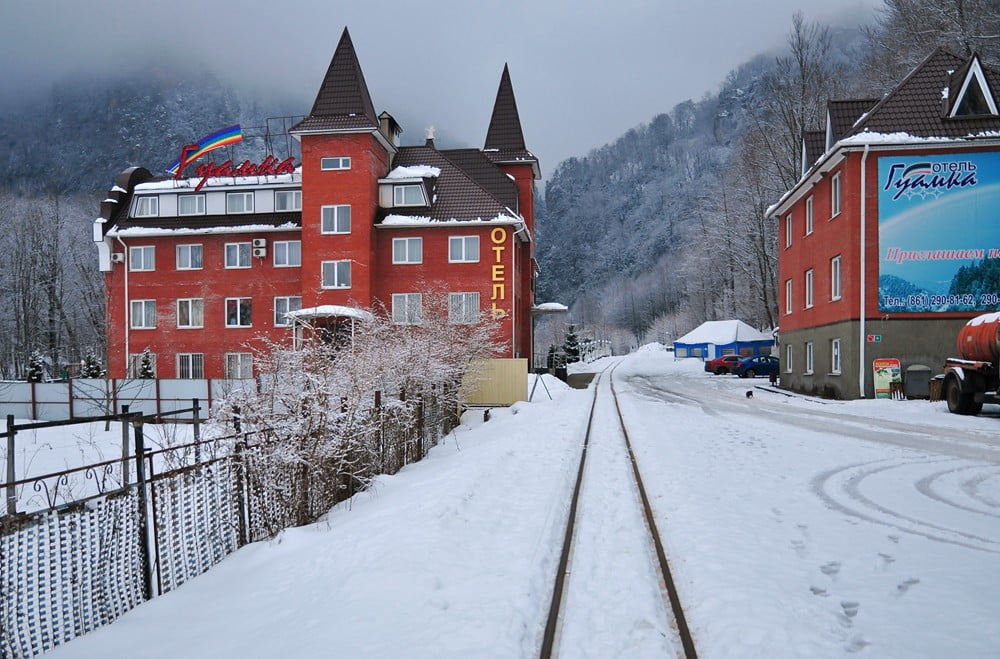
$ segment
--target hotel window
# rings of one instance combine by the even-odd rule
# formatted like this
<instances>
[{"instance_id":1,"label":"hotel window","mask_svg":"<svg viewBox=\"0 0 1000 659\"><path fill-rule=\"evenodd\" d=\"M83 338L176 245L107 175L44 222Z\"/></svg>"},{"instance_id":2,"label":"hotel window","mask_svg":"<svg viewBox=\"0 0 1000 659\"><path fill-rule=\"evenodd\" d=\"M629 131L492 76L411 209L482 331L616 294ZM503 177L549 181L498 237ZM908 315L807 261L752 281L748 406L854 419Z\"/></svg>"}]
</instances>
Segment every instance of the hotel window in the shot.
<instances>
[{"instance_id":1,"label":"hotel window","mask_svg":"<svg viewBox=\"0 0 1000 659\"><path fill-rule=\"evenodd\" d=\"M831 374L841 374L841 343L840 339L831 339Z\"/></svg>"},{"instance_id":2,"label":"hotel window","mask_svg":"<svg viewBox=\"0 0 1000 659\"><path fill-rule=\"evenodd\" d=\"M814 227L814 213L813 196L809 196L806 200L805 221L805 235L809 235L813 233Z\"/></svg>"},{"instance_id":3,"label":"hotel window","mask_svg":"<svg viewBox=\"0 0 1000 659\"><path fill-rule=\"evenodd\" d=\"M792 280L786 280L785 291L785 314L790 315L793 311L793 299L792 295L793 291L792 286Z\"/></svg>"},{"instance_id":4,"label":"hotel window","mask_svg":"<svg viewBox=\"0 0 1000 659\"><path fill-rule=\"evenodd\" d=\"M225 263L224 267L228 269L239 268L247 268L251 267L251 242L243 243L229 243L225 244Z\"/></svg>"},{"instance_id":5,"label":"hotel window","mask_svg":"<svg viewBox=\"0 0 1000 659\"><path fill-rule=\"evenodd\" d=\"M813 342L805 342L805 374L812 374L814 371L814 359Z\"/></svg>"},{"instance_id":6,"label":"hotel window","mask_svg":"<svg viewBox=\"0 0 1000 659\"><path fill-rule=\"evenodd\" d=\"M301 207L302 195L301 190L281 190L274 193L274 205L275 211L300 211Z\"/></svg>"},{"instance_id":7,"label":"hotel window","mask_svg":"<svg viewBox=\"0 0 1000 659\"><path fill-rule=\"evenodd\" d=\"M204 326L203 319L203 301L201 298L177 299L177 328L201 328Z\"/></svg>"},{"instance_id":8,"label":"hotel window","mask_svg":"<svg viewBox=\"0 0 1000 659\"><path fill-rule=\"evenodd\" d=\"M793 216L790 212L785 219L785 244L786 248L792 247L793 237Z\"/></svg>"},{"instance_id":9,"label":"hotel window","mask_svg":"<svg viewBox=\"0 0 1000 659\"><path fill-rule=\"evenodd\" d=\"M811 268L805 272L805 308L812 308L814 303L813 292L813 270Z\"/></svg>"},{"instance_id":10,"label":"hotel window","mask_svg":"<svg viewBox=\"0 0 1000 659\"><path fill-rule=\"evenodd\" d=\"M139 196L136 201L135 212L135 217L149 217L158 216L158 196Z\"/></svg>"},{"instance_id":11,"label":"hotel window","mask_svg":"<svg viewBox=\"0 0 1000 659\"><path fill-rule=\"evenodd\" d=\"M392 248L393 252L392 261L395 264L413 264L422 262L422 238L418 237L412 238L394 238L392 241Z\"/></svg>"},{"instance_id":12,"label":"hotel window","mask_svg":"<svg viewBox=\"0 0 1000 659\"><path fill-rule=\"evenodd\" d=\"M404 294L392 294L392 322L398 324L419 324L421 321L421 315L422 297L420 293L406 293Z\"/></svg>"},{"instance_id":13,"label":"hotel window","mask_svg":"<svg viewBox=\"0 0 1000 659\"><path fill-rule=\"evenodd\" d=\"M294 241L276 241L274 244L274 267L301 267L301 241L296 240Z\"/></svg>"},{"instance_id":14,"label":"hotel window","mask_svg":"<svg viewBox=\"0 0 1000 659\"><path fill-rule=\"evenodd\" d=\"M841 213L841 186L840 173L838 172L833 175L831 182L831 218L835 217Z\"/></svg>"},{"instance_id":15,"label":"hotel window","mask_svg":"<svg viewBox=\"0 0 1000 659\"><path fill-rule=\"evenodd\" d=\"M321 232L325 234L343 234L350 233L351 229L351 207L348 205L321 206Z\"/></svg>"},{"instance_id":16,"label":"hotel window","mask_svg":"<svg viewBox=\"0 0 1000 659\"><path fill-rule=\"evenodd\" d=\"M321 160L321 170L327 171L330 170L346 170L351 168L351 157L323 157Z\"/></svg>"},{"instance_id":17,"label":"hotel window","mask_svg":"<svg viewBox=\"0 0 1000 659\"><path fill-rule=\"evenodd\" d=\"M424 197L423 185L419 184L411 184L409 185L398 185L394 186L394 206L423 206L427 205Z\"/></svg>"},{"instance_id":18,"label":"hotel window","mask_svg":"<svg viewBox=\"0 0 1000 659\"><path fill-rule=\"evenodd\" d=\"M252 192L243 192L227 193L226 197L227 207L227 213L237 214L244 213L250 213L254 212L254 193Z\"/></svg>"},{"instance_id":19,"label":"hotel window","mask_svg":"<svg viewBox=\"0 0 1000 659\"><path fill-rule=\"evenodd\" d=\"M128 358L127 377L132 378L140 378L142 375L142 362L144 353L131 353ZM150 364L154 378L156 374L157 358L156 353L149 352Z\"/></svg>"},{"instance_id":20,"label":"hotel window","mask_svg":"<svg viewBox=\"0 0 1000 659\"><path fill-rule=\"evenodd\" d=\"M252 322L251 311L251 298L246 297L240 298L226 298L225 302L226 316L226 327L250 327Z\"/></svg>"},{"instance_id":21,"label":"hotel window","mask_svg":"<svg viewBox=\"0 0 1000 659\"><path fill-rule=\"evenodd\" d=\"M280 327L287 327L293 325L292 320L285 316L287 313L301 309L302 299L300 296L282 296L274 298L274 325Z\"/></svg>"},{"instance_id":22,"label":"hotel window","mask_svg":"<svg viewBox=\"0 0 1000 659\"><path fill-rule=\"evenodd\" d=\"M202 215L206 213L206 203L204 194L199 194L195 195L180 195L178 198L178 215Z\"/></svg>"},{"instance_id":23,"label":"hotel window","mask_svg":"<svg viewBox=\"0 0 1000 659\"><path fill-rule=\"evenodd\" d=\"M248 379L253 377L252 368L252 353L242 352L244 353L225 353L225 378L230 379Z\"/></svg>"},{"instance_id":24,"label":"hotel window","mask_svg":"<svg viewBox=\"0 0 1000 659\"><path fill-rule=\"evenodd\" d=\"M176 269L183 270L202 269L203 265L203 249L201 244L192 244L190 245L178 245L176 249Z\"/></svg>"},{"instance_id":25,"label":"hotel window","mask_svg":"<svg viewBox=\"0 0 1000 659\"><path fill-rule=\"evenodd\" d=\"M177 356L177 378L182 379L199 379L204 378L204 353L179 353Z\"/></svg>"},{"instance_id":26,"label":"hotel window","mask_svg":"<svg viewBox=\"0 0 1000 659\"><path fill-rule=\"evenodd\" d=\"M793 346L790 344L786 345L785 366L785 370L787 373L791 373L793 369Z\"/></svg>"},{"instance_id":27,"label":"hotel window","mask_svg":"<svg viewBox=\"0 0 1000 659\"><path fill-rule=\"evenodd\" d=\"M146 300L131 300L130 326L134 329L150 329L156 327L156 300L148 299Z\"/></svg>"},{"instance_id":28,"label":"hotel window","mask_svg":"<svg viewBox=\"0 0 1000 659\"><path fill-rule=\"evenodd\" d=\"M449 318L449 322L453 324L475 324L479 322L480 314L480 294L477 292L467 292L463 293L449 293L449 306L448 310Z\"/></svg>"},{"instance_id":29,"label":"hotel window","mask_svg":"<svg viewBox=\"0 0 1000 659\"><path fill-rule=\"evenodd\" d=\"M152 246L144 246L140 247L129 247L129 271L153 271L155 268L155 248Z\"/></svg>"},{"instance_id":30,"label":"hotel window","mask_svg":"<svg viewBox=\"0 0 1000 659\"><path fill-rule=\"evenodd\" d=\"M841 256L839 255L831 258L831 300L837 300L841 299Z\"/></svg>"},{"instance_id":31,"label":"hotel window","mask_svg":"<svg viewBox=\"0 0 1000 659\"><path fill-rule=\"evenodd\" d=\"M321 284L322 288L350 288L351 284L351 261L347 260L339 261L325 261L321 263L322 272L321 275Z\"/></svg>"},{"instance_id":32,"label":"hotel window","mask_svg":"<svg viewBox=\"0 0 1000 659\"><path fill-rule=\"evenodd\" d=\"M454 263L472 263L479 262L479 236L451 236L449 239L449 262Z\"/></svg>"}]
</instances>

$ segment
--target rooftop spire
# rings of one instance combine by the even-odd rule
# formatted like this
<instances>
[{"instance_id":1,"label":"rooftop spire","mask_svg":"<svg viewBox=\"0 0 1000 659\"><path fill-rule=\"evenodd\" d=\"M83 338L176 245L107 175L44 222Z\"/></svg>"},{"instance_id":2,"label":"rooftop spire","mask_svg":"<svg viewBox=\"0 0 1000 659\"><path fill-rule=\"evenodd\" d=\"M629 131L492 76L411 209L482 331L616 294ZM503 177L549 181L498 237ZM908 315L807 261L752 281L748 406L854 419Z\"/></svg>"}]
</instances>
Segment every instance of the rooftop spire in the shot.
<instances>
[{"instance_id":1,"label":"rooftop spire","mask_svg":"<svg viewBox=\"0 0 1000 659\"><path fill-rule=\"evenodd\" d=\"M345 27L317 95L310 114L291 130L315 131L335 129L367 129L378 128L379 122L347 28Z\"/></svg>"},{"instance_id":2,"label":"rooftop spire","mask_svg":"<svg viewBox=\"0 0 1000 659\"><path fill-rule=\"evenodd\" d=\"M505 64L496 98L484 148L488 150L493 149L504 151L525 151L526 149L507 64Z\"/></svg>"}]
</instances>

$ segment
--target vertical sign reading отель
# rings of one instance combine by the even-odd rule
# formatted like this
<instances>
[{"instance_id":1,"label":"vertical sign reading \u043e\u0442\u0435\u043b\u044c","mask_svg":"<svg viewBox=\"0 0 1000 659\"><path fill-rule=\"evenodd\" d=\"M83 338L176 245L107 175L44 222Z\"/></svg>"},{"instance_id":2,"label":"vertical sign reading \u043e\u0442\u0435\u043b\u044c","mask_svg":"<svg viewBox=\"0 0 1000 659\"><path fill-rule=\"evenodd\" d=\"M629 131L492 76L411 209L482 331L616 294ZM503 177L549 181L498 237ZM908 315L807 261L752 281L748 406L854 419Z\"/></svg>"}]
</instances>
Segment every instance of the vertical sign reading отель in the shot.
<instances>
[{"instance_id":1,"label":"vertical sign reading \u043e\u0442\u0435\u043b\u044c","mask_svg":"<svg viewBox=\"0 0 1000 659\"><path fill-rule=\"evenodd\" d=\"M498 306L498 301L506 301L506 268L503 262L503 254L506 249L507 231L504 227L496 227L490 232L491 247L494 257L491 269L491 310L495 318L500 318L506 315L506 310Z\"/></svg>"}]
</instances>

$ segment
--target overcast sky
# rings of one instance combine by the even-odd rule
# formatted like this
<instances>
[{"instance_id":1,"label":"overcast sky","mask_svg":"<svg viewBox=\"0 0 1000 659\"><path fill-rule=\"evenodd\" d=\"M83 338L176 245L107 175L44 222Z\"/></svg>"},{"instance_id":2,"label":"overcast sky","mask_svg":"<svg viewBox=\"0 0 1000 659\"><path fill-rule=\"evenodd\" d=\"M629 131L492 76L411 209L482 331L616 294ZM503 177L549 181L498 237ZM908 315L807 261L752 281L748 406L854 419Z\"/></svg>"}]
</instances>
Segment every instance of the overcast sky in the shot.
<instances>
[{"instance_id":1,"label":"overcast sky","mask_svg":"<svg viewBox=\"0 0 1000 659\"><path fill-rule=\"evenodd\" d=\"M519 0L379 0L298 0L294 2L175 0L151 3L129 0L0 0L0 94L8 96L28 87L45 88L52 81L81 71L98 74L124 67L125 62L182 53L207 65L217 77L302 99L302 114L309 109L343 28L348 26L377 111L388 110L403 124L405 144L423 140L425 127L432 124L448 143L482 147L503 64L509 64L525 138L547 177L563 158L583 155L682 101L716 90L727 73L753 55L782 46L794 12L801 9L807 20L854 25L868 21L880 0Z\"/></svg>"}]
</instances>

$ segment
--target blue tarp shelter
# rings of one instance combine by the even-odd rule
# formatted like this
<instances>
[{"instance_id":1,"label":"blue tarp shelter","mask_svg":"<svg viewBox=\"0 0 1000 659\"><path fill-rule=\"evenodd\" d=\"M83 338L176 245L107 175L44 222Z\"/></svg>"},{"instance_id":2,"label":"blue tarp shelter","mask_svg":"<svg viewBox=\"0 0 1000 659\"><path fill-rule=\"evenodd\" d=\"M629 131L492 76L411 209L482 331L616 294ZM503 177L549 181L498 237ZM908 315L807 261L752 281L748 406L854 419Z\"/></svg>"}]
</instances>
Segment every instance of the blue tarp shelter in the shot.
<instances>
[{"instance_id":1,"label":"blue tarp shelter","mask_svg":"<svg viewBox=\"0 0 1000 659\"><path fill-rule=\"evenodd\" d=\"M771 335L759 331L739 320L724 320L720 321L708 321L673 342L675 358L695 357L705 359L712 359L729 354L737 354L743 356L751 356L761 354L770 354L775 342Z\"/></svg>"}]
</instances>

